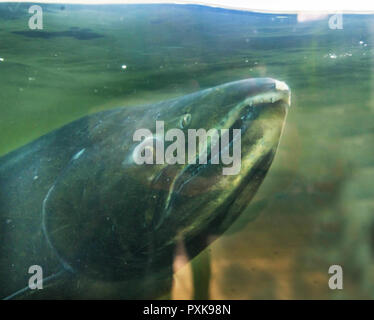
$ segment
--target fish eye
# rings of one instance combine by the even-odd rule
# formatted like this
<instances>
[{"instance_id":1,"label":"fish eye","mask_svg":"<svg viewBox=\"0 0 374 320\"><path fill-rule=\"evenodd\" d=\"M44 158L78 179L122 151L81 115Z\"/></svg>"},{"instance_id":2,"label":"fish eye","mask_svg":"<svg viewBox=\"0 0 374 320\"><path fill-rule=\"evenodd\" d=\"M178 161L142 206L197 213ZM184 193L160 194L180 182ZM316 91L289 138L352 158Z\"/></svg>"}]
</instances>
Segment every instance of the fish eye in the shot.
<instances>
[{"instance_id":1,"label":"fish eye","mask_svg":"<svg viewBox=\"0 0 374 320\"><path fill-rule=\"evenodd\" d=\"M190 124L191 120L191 114L187 113L183 115L180 122L180 126L182 129L187 127Z\"/></svg>"}]
</instances>

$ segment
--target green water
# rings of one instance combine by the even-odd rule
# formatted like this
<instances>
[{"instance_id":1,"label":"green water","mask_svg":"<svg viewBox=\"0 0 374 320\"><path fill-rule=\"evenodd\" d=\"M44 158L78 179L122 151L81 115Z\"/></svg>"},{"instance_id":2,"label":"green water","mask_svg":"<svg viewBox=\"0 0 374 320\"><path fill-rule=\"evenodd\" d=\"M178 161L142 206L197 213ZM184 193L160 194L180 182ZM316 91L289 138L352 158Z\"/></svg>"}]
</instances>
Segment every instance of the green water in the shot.
<instances>
[{"instance_id":1,"label":"green water","mask_svg":"<svg viewBox=\"0 0 374 320\"><path fill-rule=\"evenodd\" d=\"M210 287L199 289L204 297L219 298L327 298L372 298L374 294L374 130L373 69L374 17L366 15L343 15L343 29L330 30L327 16L317 20L299 23L296 15L275 15L233 11L196 6L152 5L103 6L43 5L43 30L30 31L28 27L29 5L3 3L0 9L0 156L60 126L89 113L120 106L149 103L185 94L227 82L252 77L272 77L286 82L292 90L292 105L282 141L271 170L249 209L212 248L208 260L205 252L194 260L193 269L198 273L202 265L212 263L211 273L203 270L201 276ZM328 286L328 267L334 264L342 265L344 272L344 289L332 291Z\"/></svg>"}]
</instances>

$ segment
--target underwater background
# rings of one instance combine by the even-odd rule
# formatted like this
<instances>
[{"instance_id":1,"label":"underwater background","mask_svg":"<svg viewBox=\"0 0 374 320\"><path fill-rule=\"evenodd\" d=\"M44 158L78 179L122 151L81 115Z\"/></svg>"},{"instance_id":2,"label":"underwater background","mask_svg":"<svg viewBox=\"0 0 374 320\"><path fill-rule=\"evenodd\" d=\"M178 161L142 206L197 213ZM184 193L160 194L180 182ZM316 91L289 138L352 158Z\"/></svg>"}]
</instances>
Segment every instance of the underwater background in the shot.
<instances>
[{"instance_id":1,"label":"underwater background","mask_svg":"<svg viewBox=\"0 0 374 320\"><path fill-rule=\"evenodd\" d=\"M247 210L226 233L185 267L175 274L171 298L178 299L202 298L219 299L303 299L372 298L374 294L374 94L373 68L374 17L370 15L343 15L343 29L329 28L329 14L316 17L291 14L262 14L191 5L41 5L43 9L43 30L30 30L28 26L30 3L0 3L0 156L84 115L115 107L150 103L182 95L228 82L251 77L272 77L286 82L292 90L292 104L281 143L274 162L262 186ZM330 290L328 268L336 264L342 266L344 273L344 290Z\"/></svg>"}]
</instances>

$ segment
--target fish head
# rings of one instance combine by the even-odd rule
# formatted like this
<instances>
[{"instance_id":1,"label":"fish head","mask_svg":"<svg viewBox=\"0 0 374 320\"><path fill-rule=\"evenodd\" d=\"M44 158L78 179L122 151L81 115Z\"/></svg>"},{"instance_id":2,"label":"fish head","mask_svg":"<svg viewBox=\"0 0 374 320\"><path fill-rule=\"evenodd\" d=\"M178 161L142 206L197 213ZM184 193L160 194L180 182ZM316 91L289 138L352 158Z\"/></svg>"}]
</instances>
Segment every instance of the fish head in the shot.
<instances>
[{"instance_id":1,"label":"fish head","mask_svg":"<svg viewBox=\"0 0 374 320\"><path fill-rule=\"evenodd\" d=\"M273 160L281 135L290 103L290 90L284 82L268 78L261 78L236 81L171 100L150 105L103 112L87 117L91 144L80 147L60 173L46 195L42 206L43 230L48 243L66 269L92 277L113 280L120 280L140 276L154 264L154 269L169 268L174 245L182 238L191 243L201 235L212 233L220 234L233 222L248 204L263 180ZM191 148L190 132L217 130L219 137L202 139ZM140 144L152 161L142 164L137 161ZM175 152L167 152L175 146L179 152L184 150L185 162L172 161ZM170 129L184 137L182 147L172 139L167 139ZM140 139L135 139L137 130L147 130L149 135ZM224 155L233 155L234 162L222 161ZM161 161L157 161L157 151L162 153ZM158 127L162 123L161 131Z\"/></svg>"},{"instance_id":2,"label":"fish head","mask_svg":"<svg viewBox=\"0 0 374 320\"><path fill-rule=\"evenodd\" d=\"M154 214L152 223L157 233L160 246L174 243L176 238L192 239L203 232L221 233L231 224L248 205L264 178L272 162L280 140L291 101L290 88L283 82L269 78L257 78L233 82L202 91L193 97L185 97L185 101L179 101L174 114L170 113L173 125L179 124L189 138L188 131L203 129L207 132L212 129L218 130L218 137L207 135L201 144L202 148L196 145L196 155L175 169L175 165L165 164L157 176L159 180L170 182L164 185L158 196L162 199ZM231 156L231 164L223 163L222 158L224 154ZM191 141L186 139L186 158Z\"/></svg>"}]
</instances>

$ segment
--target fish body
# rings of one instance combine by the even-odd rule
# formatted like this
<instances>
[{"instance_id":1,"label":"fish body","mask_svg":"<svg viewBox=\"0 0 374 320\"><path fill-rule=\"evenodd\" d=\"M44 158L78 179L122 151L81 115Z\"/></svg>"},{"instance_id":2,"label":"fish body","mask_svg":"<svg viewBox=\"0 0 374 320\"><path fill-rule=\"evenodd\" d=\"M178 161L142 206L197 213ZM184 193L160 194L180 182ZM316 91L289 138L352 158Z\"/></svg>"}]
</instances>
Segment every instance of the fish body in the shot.
<instances>
[{"instance_id":1,"label":"fish body","mask_svg":"<svg viewBox=\"0 0 374 320\"><path fill-rule=\"evenodd\" d=\"M46 284L44 290L25 290L16 298L154 298L170 289L173 260L177 243L183 241L191 259L208 246L212 239L222 234L246 208L262 182L275 156L290 103L290 91L285 83L269 78L257 78L228 83L174 99L150 105L119 108L86 116L49 133L26 145L0 158L0 277L1 281L0 298L8 297L28 285L30 265L42 266L44 278L62 273L63 275ZM208 163L200 164L196 154L196 163L172 164L136 164L133 153L140 142L134 141L134 132L145 127L155 134L155 121L163 121L166 131L177 127L187 135L189 129L240 129L241 155L241 169L236 175L222 175L224 164L212 164L212 154L208 154ZM229 142L230 149L237 138L232 135ZM166 148L173 142L165 142Z\"/></svg>"}]
</instances>

